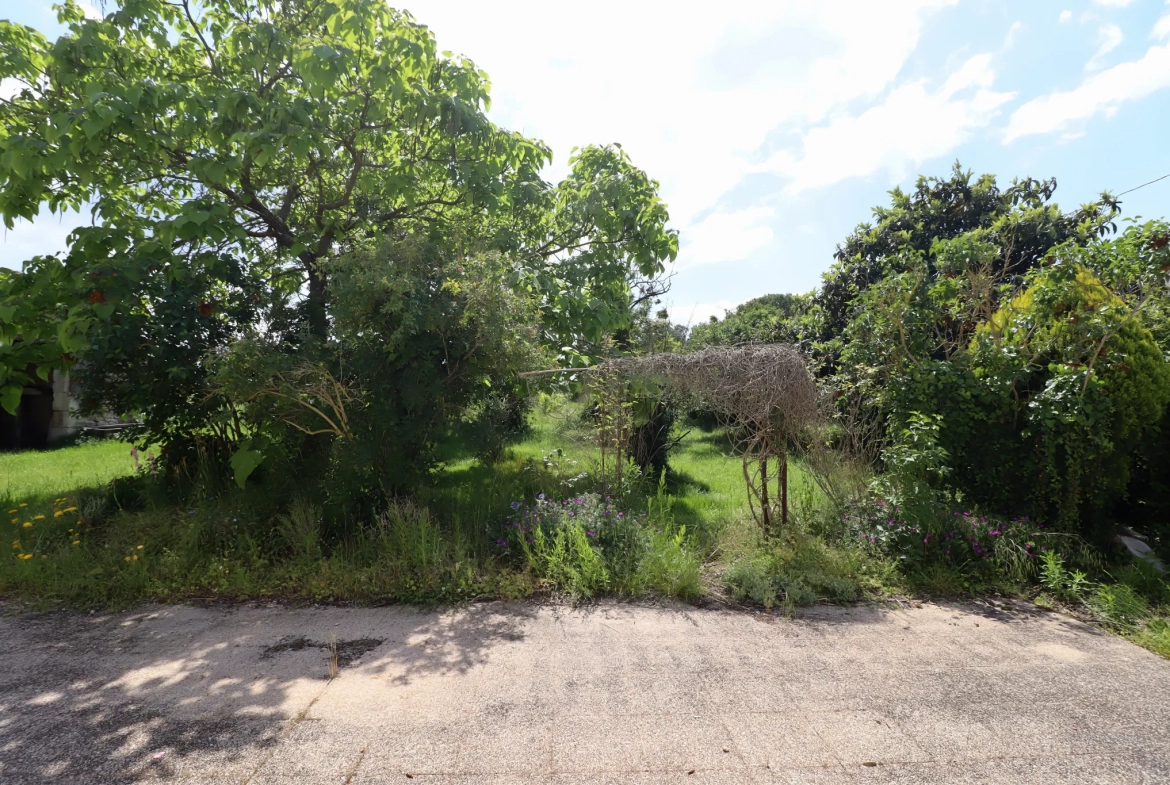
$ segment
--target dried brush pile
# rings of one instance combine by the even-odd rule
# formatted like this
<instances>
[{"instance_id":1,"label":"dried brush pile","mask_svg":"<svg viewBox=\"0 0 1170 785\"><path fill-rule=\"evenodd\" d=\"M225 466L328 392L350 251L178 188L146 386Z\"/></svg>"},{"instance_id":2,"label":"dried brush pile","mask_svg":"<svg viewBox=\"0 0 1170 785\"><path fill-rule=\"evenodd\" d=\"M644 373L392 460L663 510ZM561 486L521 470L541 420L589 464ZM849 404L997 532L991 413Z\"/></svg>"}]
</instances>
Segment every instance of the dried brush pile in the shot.
<instances>
[{"instance_id":1,"label":"dried brush pile","mask_svg":"<svg viewBox=\"0 0 1170 785\"><path fill-rule=\"evenodd\" d=\"M712 347L691 353L625 357L606 362L598 370L602 376L611 377L615 371L625 376L653 379L682 394L696 397L709 403L733 431L742 460L751 510L766 532L771 533L777 517L782 525L787 523L787 454L789 441L818 418L818 389L803 355L793 347L781 343L730 347Z\"/></svg>"}]
</instances>

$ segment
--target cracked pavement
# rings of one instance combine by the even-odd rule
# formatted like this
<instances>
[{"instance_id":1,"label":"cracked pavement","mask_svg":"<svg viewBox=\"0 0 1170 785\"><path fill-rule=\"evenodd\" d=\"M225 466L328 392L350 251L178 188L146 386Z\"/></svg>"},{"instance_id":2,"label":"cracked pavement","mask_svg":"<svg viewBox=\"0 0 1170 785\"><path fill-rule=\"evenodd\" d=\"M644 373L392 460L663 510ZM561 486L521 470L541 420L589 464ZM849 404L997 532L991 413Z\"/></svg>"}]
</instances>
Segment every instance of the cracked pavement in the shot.
<instances>
[{"instance_id":1,"label":"cracked pavement","mask_svg":"<svg viewBox=\"0 0 1170 785\"><path fill-rule=\"evenodd\" d=\"M151 606L120 614L26 613L0 619L0 781L6 785L159 781L300 785L398 783L1155 783L1170 781L1170 662L1088 625L1022 604L950 603L902 607L816 607L793 618L734 610L603 602L579 608L539 603L481 603L453 609L226 606L222 607ZM334 655L339 675L327 678Z\"/></svg>"}]
</instances>

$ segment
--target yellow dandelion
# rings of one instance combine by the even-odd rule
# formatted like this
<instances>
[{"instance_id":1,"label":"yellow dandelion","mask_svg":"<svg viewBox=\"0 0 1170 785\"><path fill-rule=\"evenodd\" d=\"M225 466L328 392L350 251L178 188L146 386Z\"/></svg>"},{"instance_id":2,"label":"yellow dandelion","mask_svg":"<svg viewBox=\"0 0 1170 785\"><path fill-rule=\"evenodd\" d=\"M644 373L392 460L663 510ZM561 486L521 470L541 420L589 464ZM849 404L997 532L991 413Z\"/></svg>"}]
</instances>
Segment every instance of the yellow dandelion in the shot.
<instances>
[{"instance_id":1,"label":"yellow dandelion","mask_svg":"<svg viewBox=\"0 0 1170 785\"><path fill-rule=\"evenodd\" d=\"M11 523L15 523L14 524L19 522L19 519L17 518L13 518L12 520L11 518Z\"/></svg>"},{"instance_id":2,"label":"yellow dandelion","mask_svg":"<svg viewBox=\"0 0 1170 785\"><path fill-rule=\"evenodd\" d=\"M31 554L21 554L20 553L19 558L23 560L27 560L31 559L33 555Z\"/></svg>"},{"instance_id":3,"label":"yellow dandelion","mask_svg":"<svg viewBox=\"0 0 1170 785\"><path fill-rule=\"evenodd\" d=\"M79 518L77 522L79 524L81 524L85 522L86 521L82 518Z\"/></svg>"},{"instance_id":4,"label":"yellow dandelion","mask_svg":"<svg viewBox=\"0 0 1170 785\"><path fill-rule=\"evenodd\" d=\"M76 546L80 544L80 541L78 540L74 540L72 543L73 546Z\"/></svg>"},{"instance_id":5,"label":"yellow dandelion","mask_svg":"<svg viewBox=\"0 0 1170 785\"><path fill-rule=\"evenodd\" d=\"M18 509L12 509L8 511L10 515L11 514L16 514L18 511Z\"/></svg>"},{"instance_id":6,"label":"yellow dandelion","mask_svg":"<svg viewBox=\"0 0 1170 785\"><path fill-rule=\"evenodd\" d=\"M33 527L33 523L31 521L27 521L23 523L23 528L31 528Z\"/></svg>"},{"instance_id":7,"label":"yellow dandelion","mask_svg":"<svg viewBox=\"0 0 1170 785\"><path fill-rule=\"evenodd\" d=\"M64 513L61 511L57 511L55 512L54 513L54 518L58 518L62 517Z\"/></svg>"},{"instance_id":8,"label":"yellow dandelion","mask_svg":"<svg viewBox=\"0 0 1170 785\"><path fill-rule=\"evenodd\" d=\"M129 556L125 556L127 557L124 557L124 561L128 562L132 560L131 559Z\"/></svg>"},{"instance_id":9,"label":"yellow dandelion","mask_svg":"<svg viewBox=\"0 0 1170 785\"><path fill-rule=\"evenodd\" d=\"M135 561L139 560L138 559L138 555L136 554L132 556L132 559Z\"/></svg>"},{"instance_id":10,"label":"yellow dandelion","mask_svg":"<svg viewBox=\"0 0 1170 785\"><path fill-rule=\"evenodd\" d=\"M144 546L140 544L140 545L137 546L137 550L143 550L144 548Z\"/></svg>"},{"instance_id":11,"label":"yellow dandelion","mask_svg":"<svg viewBox=\"0 0 1170 785\"><path fill-rule=\"evenodd\" d=\"M45 519L45 515L41 514L40 514L33 516L33 520L43 520Z\"/></svg>"},{"instance_id":12,"label":"yellow dandelion","mask_svg":"<svg viewBox=\"0 0 1170 785\"><path fill-rule=\"evenodd\" d=\"M28 506L27 503L20 503L19 506L20 508L24 508Z\"/></svg>"},{"instance_id":13,"label":"yellow dandelion","mask_svg":"<svg viewBox=\"0 0 1170 785\"><path fill-rule=\"evenodd\" d=\"M66 508L61 512L65 513L78 511L77 510L78 508L74 506L71 506Z\"/></svg>"},{"instance_id":14,"label":"yellow dandelion","mask_svg":"<svg viewBox=\"0 0 1170 785\"><path fill-rule=\"evenodd\" d=\"M12 548L15 549L19 549L20 545L20 541L17 539L12 542Z\"/></svg>"}]
</instances>

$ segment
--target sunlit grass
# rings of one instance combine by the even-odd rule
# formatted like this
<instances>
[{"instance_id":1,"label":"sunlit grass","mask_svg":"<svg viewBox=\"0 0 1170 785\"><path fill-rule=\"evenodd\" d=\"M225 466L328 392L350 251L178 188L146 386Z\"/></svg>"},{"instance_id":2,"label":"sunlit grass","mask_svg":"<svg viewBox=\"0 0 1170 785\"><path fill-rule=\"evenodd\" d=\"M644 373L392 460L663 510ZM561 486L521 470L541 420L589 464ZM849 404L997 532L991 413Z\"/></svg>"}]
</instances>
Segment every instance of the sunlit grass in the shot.
<instances>
[{"instance_id":1,"label":"sunlit grass","mask_svg":"<svg viewBox=\"0 0 1170 785\"><path fill-rule=\"evenodd\" d=\"M680 521L711 536L733 523L750 518L741 457L736 454L725 430L721 428L708 432L681 422L676 425L676 433L681 435L681 442L670 450L668 489L673 498L675 515ZM529 438L512 449L513 459L548 463L562 477L598 472L598 454L591 429L581 418L582 404L562 403L551 411L536 410L532 417L533 431ZM799 495L812 493L819 497L820 493L803 468L795 461L789 461L790 510L795 514L800 502ZM653 495L658 481L651 479L642 490L645 495Z\"/></svg>"},{"instance_id":2,"label":"sunlit grass","mask_svg":"<svg viewBox=\"0 0 1170 785\"><path fill-rule=\"evenodd\" d=\"M112 479L132 474L135 469L130 454L130 445L120 441L106 440L49 450L0 453L0 500L22 502L50 500L82 488L103 486Z\"/></svg>"},{"instance_id":3,"label":"sunlit grass","mask_svg":"<svg viewBox=\"0 0 1170 785\"><path fill-rule=\"evenodd\" d=\"M639 479L635 467L626 466L626 486L619 490L602 478L591 424L581 417L582 405L561 401L534 414L532 433L495 460L481 460L452 449L452 456L410 500L426 511L441 537L446 561L411 571L400 567L406 558L379 518L320 530L321 553L311 559L292 556L272 516L295 501L269 495L261 483L242 491L222 477L213 488L195 488L185 496L166 495L146 478L118 483L121 495L107 489L110 480L135 473L128 443L104 442L54 450L0 455L0 499L11 512L4 525L13 557L0 560L0 594L47 606L64 603L119 606L150 598L168 602L194 596L315 598L319 599L441 601L481 595L520 598L538 590L539 576L500 549L492 532L508 521L515 502L530 503L540 495L563 501L594 491L613 492L616 502L640 521L662 514L658 478ZM739 531L747 549L756 547L739 458L723 433L681 428L682 440L671 452L665 491L672 504L666 516L678 526L662 535L686 544L652 549L655 554L675 551L710 566L718 560L738 558L726 534ZM666 581L648 578L642 584L667 593L693 595L699 585L691 580L685 593L671 582L678 576L666 569ZM802 475L794 464L789 474L795 485ZM647 565L675 565L648 557Z\"/></svg>"}]
</instances>

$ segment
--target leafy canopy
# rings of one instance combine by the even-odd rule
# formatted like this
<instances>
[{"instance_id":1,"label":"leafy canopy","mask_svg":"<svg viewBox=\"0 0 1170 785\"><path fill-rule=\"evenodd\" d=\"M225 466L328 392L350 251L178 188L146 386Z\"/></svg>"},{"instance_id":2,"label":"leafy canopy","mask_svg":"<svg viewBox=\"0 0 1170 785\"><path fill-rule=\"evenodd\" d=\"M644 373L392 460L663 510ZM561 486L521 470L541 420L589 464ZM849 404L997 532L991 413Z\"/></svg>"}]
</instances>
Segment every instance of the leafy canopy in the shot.
<instances>
[{"instance_id":1,"label":"leafy canopy","mask_svg":"<svg viewBox=\"0 0 1170 785\"><path fill-rule=\"evenodd\" d=\"M1056 189L1056 180L1038 181L1031 178L1013 181L1008 188L1000 188L992 175L975 176L956 162L949 177L919 177L913 191L891 190L891 205L875 207L872 222L859 225L836 250L836 261L813 298L817 317L811 331L821 363L831 372L840 358L846 329L864 302L862 295L871 286L921 261L923 274L932 280L957 272L938 269L936 244L975 232L981 242L994 249L984 274L999 283L1018 284L1026 273L1042 262L1050 248L1073 238L1082 244L1115 228L1114 220L1118 213L1118 204L1109 194L1070 213L1064 213L1051 201Z\"/></svg>"},{"instance_id":2,"label":"leafy canopy","mask_svg":"<svg viewBox=\"0 0 1170 785\"><path fill-rule=\"evenodd\" d=\"M330 339L330 262L379 236L424 235L460 254L502 250L515 265L510 282L540 296L546 339L570 360L630 319L630 285L651 287L678 248L655 184L616 145L578 150L567 179L554 188L539 177L551 157L547 146L489 122L489 78L469 60L440 53L429 29L379 0L124 0L102 19L88 19L72 0L57 8L68 33L53 43L31 28L0 20L0 77L20 85L17 94L0 102L0 211L7 226L42 210L87 209L95 220L72 233L65 256L30 260L22 274L0 273L0 384L7 397L35 372L67 367L78 357L98 366L111 355L109 332L120 334L114 357L164 342L187 350L147 371L154 381L193 365L242 329L303 326L317 341ZM187 324L183 312L225 322L220 329L173 333L167 324ZM134 400L109 400L103 403L133 408Z\"/></svg>"},{"instance_id":3,"label":"leafy canopy","mask_svg":"<svg viewBox=\"0 0 1170 785\"><path fill-rule=\"evenodd\" d=\"M800 321L809 308L809 299L806 295L783 294L771 294L756 298L740 305L721 320L713 316L708 323L696 325L691 332L688 342L696 346L731 345L750 343L796 343L800 336Z\"/></svg>"}]
</instances>

